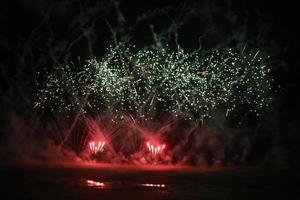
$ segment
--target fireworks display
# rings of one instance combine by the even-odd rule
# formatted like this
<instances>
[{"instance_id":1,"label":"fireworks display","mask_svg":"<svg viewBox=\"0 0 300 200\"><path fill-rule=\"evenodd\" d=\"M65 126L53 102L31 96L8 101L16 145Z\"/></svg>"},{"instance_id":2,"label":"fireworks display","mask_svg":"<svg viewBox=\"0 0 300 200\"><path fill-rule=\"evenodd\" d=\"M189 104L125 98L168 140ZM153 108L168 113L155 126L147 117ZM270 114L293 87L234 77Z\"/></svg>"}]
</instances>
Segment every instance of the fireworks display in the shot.
<instances>
[{"instance_id":1,"label":"fireworks display","mask_svg":"<svg viewBox=\"0 0 300 200\"><path fill-rule=\"evenodd\" d=\"M163 115L172 116L172 120L180 119L197 120L205 121L221 111L226 116L237 113L238 117L250 112L259 116L262 111L269 106L271 99L271 92L272 80L268 63L268 58L263 52L257 51L248 52L244 49L242 50L227 48L209 51L197 51L189 53L178 47L175 51L167 47L157 48L151 45L139 50L130 45L120 44L116 46L110 46L103 57L88 60L83 63L57 66L50 70L45 70L47 81L38 84L39 90L35 107L47 111L67 113L67 116L81 115L85 118L99 117L100 121L96 122L107 126L105 133L113 142L118 141L122 143L121 136L129 135L136 131L147 132L144 126L159 119ZM148 163L170 162L160 158L164 152L168 155L172 148L167 151L166 145L153 142L143 135L146 142L145 148L151 156L145 159ZM115 155L127 151L127 157L139 151L139 141L133 139L132 143L125 141L126 145L115 144L116 151L109 152ZM92 158L104 151L104 141L91 141L88 145ZM124 124L128 128L117 131ZM105 116L108 121L101 121L101 116ZM63 140L68 140L68 133ZM109 159L104 156L100 159ZM120 126L114 126L118 122ZM131 121L135 124L130 125ZM140 124L141 128L136 127Z\"/></svg>"},{"instance_id":2,"label":"fireworks display","mask_svg":"<svg viewBox=\"0 0 300 200\"><path fill-rule=\"evenodd\" d=\"M148 142L147 143L147 147L149 152L153 155L161 154L165 148L165 144L161 145L154 145Z\"/></svg>"},{"instance_id":3,"label":"fireworks display","mask_svg":"<svg viewBox=\"0 0 300 200\"><path fill-rule=\"evenodd\" d=\"M89 143L89 148L92 154L96 155L98 153L103 152L104 148L104 146L105 142L103 142L99 141L98 143L93 141Z\"/></svg>"},{"instance_id":4,"label":"fireworks display","mask_svg":"<svg viewBox=\"0 0 300 200\"><path fill-rule=\"evenodd\" d=\"M150 46L137 51L134 46L121 44L116 47L109 47L105 56L89 60L82 66L69 65L57 66L53 69L46 72L48 79L45 83L39 83L38 87L40 88L35 107L43 109L64 112L79 112L90 114L100 114L108 109L112 111L114 119L122 119L128 113L136 119L152 120L158 112L170 113L174 116L184 116L190 119L198 118L202 119L211 117L214 112L221 109L227 115L241 108L259 115L262 110L268 106L271 99L270 92L272 80L269 75L270 70L267 64L267 58L259 51L251 53L230 48L205 52L198 52L186 53L181 47L174 51L167 47L158 49Z\"/></svg>"}]
</instances>

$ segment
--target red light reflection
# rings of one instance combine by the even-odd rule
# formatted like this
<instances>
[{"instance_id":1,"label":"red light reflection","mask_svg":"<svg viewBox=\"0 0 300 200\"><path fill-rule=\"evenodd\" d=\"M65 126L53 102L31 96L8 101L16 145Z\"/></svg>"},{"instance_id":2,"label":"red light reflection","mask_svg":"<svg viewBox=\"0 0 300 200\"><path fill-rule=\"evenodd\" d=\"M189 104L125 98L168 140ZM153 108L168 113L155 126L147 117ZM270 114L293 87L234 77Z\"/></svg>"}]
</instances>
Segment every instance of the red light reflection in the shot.
<instances>
[{"instance_id":1,"label":"red light reflection","mask_svg":"<svg viewBox=\"0 0 300 200\"><path fill-rule=\"evenodd\" d=\"M103 187L106 185L102 182L101 182L90 180L86 180L86 185L92 187Z\"/></svg>"},{"instance_id":2,"label":"red light reflection","mask_svg":"<svg viewBox=\"0 0 300 200\"><path fill-rule=\"evenodd\" d=\"M165 184L152 184L146 183L148 184L141 184L146 187L150 187L163 188L165 187Z\"/></svg>"}]
</instances>

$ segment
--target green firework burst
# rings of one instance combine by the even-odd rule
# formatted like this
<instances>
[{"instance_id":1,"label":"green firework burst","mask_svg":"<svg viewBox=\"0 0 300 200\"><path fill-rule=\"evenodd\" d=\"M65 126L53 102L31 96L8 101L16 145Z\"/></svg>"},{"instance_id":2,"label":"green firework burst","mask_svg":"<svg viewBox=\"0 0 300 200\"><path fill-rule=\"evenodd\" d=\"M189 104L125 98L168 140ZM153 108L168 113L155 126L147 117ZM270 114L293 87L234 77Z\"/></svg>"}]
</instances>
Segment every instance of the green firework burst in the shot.
<instances>
[{"instance_id":1,"label":"green firework burst","mask_svg":"<svg viewBox=\"0 0 300 200\"><path fill-rule=\"evenodd\" d=\"M180 47L174 51L167 48L157 49L150 47L138 50L129 45L120 44L116 47L109 47L105 56L88 60L84 66L78 67L71 65L59 66L47 73L49 78L44 85L40 84L36 107L66 112L71 112L80 110L84 113L100 113L107 109L115 110L115 117L122 117L125 113L129 113L136 118L152 119L157 112L167 112L175 116L182 115L192 118L206 118L211 116L215 111L220 109L229 114L240 108L258 114L269 105L271 98L270 93L272 80L269 75L270 71L266 57L257 52L253 53L246 53L232 48L212 51L208 53L199 52L187 53Z\"/></svg>"}]
</instances>

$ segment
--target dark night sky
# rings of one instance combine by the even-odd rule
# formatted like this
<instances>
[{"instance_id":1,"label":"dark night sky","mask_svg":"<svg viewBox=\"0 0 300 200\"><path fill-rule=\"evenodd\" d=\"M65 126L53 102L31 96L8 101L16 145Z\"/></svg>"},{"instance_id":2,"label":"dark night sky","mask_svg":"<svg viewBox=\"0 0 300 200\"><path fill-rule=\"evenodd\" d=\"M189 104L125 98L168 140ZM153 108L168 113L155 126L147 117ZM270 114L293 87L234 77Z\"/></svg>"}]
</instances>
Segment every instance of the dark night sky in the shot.
<instances>
[{"instance_id":1,"label":"dark night sky","mask_svg":"<svg viewBox=\"0 0 300 200\"><path fill-rule=\"evenodd\" d=\"M295 138L299 138L300 100L299 54L300 50L299 11L296 1L259 1L243 0L221 1L158 1L121 1L117 4L112 1L83 1L19 0L13 1L5 0L0 2L0 45L1 53L0 57L1 77L1 122L5 118L10 109L23 110L24 103L34 92L33 72L55 63L64 62L64 57L75 62L79 55L83 59L91 57L86 40L79 41L66 52L60 51L65 43L70 43L84 30L77 26L69 26L75 20L80 19L75 23L84 22L83 29L87 30L94 16L103 16L117 32L118 36L125 35L131 37L131 42L141 47L150 43L152 39L149 25L152 24L157 32L166 30L170 24L171 20L179 16L189 15L189 10L184 8L195 4L195 12L207 6L215 22L214 31L202 40L204 47L208 49L225 40L232 33L231 29L238 30L242 29L244 23L247 36L253 47L262 47L271 53L274 78L280 87L275 93L275 112L278 117L278 123L282 123L281 128L282 132L289 130L296 133L287 139L287 147ZM198 47L198 38L208 26L205 19L198 17L203 15L192 14L178 31L179 42L185 49L192 50ZM105 22L100 20L96 24L94 32L91 36L96 38L93 47L93 56L103 55L105 49L110 42L111 34ZM136 26L133 26L137 18L143 13L153 14L157 11L160 12L168 10L168 16L159 14L143 21ZM231 13L234 15L232 25L224 17ZM61 53L56 59L51 59L51 50ZM52 9L49 18L44 18L51 7ZM20 96L29 95L24 100L20 100ZM103 6L99 10L90 8L97 8ZM81 12L89 14L83 16ZM53 45L50 49L48 43Z\"/></svg>"},{"instance_id":2,"label":"dark night sky","mask_svg":"<svg viewBox=\"0 0 300 200\"><path fill-rule=\"evenodd\" d=\"M254 37L260 34L264 28L268 29L268 35L263 39L266 46L275 52L276 62L284 63L277 72L278 82L285 91L284 94L291 103L286 105L289 109L295 110L289 106L296 106L299 99L299 95L297 91L299 88L299 63L298 54L300 45L298 25L297 20L298 13L296 3L281 1L225 1L221 3L217 1L200 1L202 5L210 5L212 9L216 8L215 16L217 21L220 20L218 29L226 29L226 24L221 23L222 18L228 10L236 14L240 21L246 20L248 37ZM0 30L0 42L2 53L1 66L8 69L14 74L18 69L16 62L26 47L22 46L26 41L34 29L38 26L47 10L49 8L59 1L24 1L20 0L18 1L2 1L0 20L1 25ZM137 17L150 10L174 7L174 11L169 12L171 17L177 17L179 4L188 6L198 1L121 1L119 8L125 19L123 27L132 25ZM66 2L54 7L53 12L50 18L54 32L54 40L58 40L69 37L70 30L66 30L66 25L74 18L79 16L79 1L63 1ZM179 42L187 49L193 49L197 48L197 37L202 33L203 27L201 19L196 17L190 19L179 31ZM167 17L160 16L144 22L139 27L130 33L133 43L143 45L151 40L151 34L149 28L149 24L153 24L156 30L162 30L169 25L170 21ZM107 45L110 38L110 32L101 21L96 34L100 34L100 38L95 46L95 54L101 54ZM114 6L107 10L99 11L113 26L117 26L118 13ZM38 40L34 45L33 60L38 60L35 56L43 52L46 57L45 40ZM78 56L85 57L86 53L86 44L79 44L72 49L72 54L75 58ZM97 1L83 1L83 7L93 7ZM45 30L41 29L39 33L43 37L48 37ZM262 25L257 24L260 19L264 21ZM214 2L212 3L202 3L203 2Z\"/></svg>"},{"instance_id":3,"label":"dark night sky","mask_svg":"<svg viewBox=\"0 0 300 200\"><path fill-rule=\"evenodd\" d=\"M291 199L299 194L300 172L300 30L299 26L300 8L296 0L104 0L0 0L0 177L1 199L201 199ZM195 118L188 119L183 115L177 118L168 113L160 118L159 107L152 102L162 84L151 88L151 104L144 103L142 110L147 106L153 108L156 119L145 122L126 110L120 114L126 116L115 124L111 118L122 109L113 112L119 100L106 101L113 109L106 109L102 116L102 92L109 93L110 89L101 90L95 95L97 110L91 106L91 114L82 112L81 108L88 105L91 90L105 85L112 76L106 76L104 84L88 80L79 88L75 81L92 77L83 75L90 72L84 61L93 58L102 58L110 44L115 47L114 39L136 45L138 50L155 44L151 27L158 37L168 44L171 50L178 50L177 43L187 52L192 52L201 46L199 53L212 58L214 50L227 50L227 46L240 52L235 57L247 57L246 63L221 57L221 72L216 79L220 80L227 71L222 68L230 62L229 66L239 66L243 74L228 72L234 79L230 79L230 87L235 89L242 85L239 93L227 92L226 81L221 88L227 96L242 96L249 102L247 98L265 92L266 84L262 84L262 91L248 96L245 90L252 92L252 82L263 78L252 78L257 73L249 65L256 67L256 56L247 53L259 52L265 62L265 54L270 56L271 75L274 79L271 105L258 116L248 110L250 102L235 115L227 115L228 105L234 101L236 108L243 104L239 100L224 100L223 110L216 108L206 124ZM76 103L74 111L70 109L61 113L46 108L38 109L34 105L38 95L40 85L52 86L67 79L58 101L63 107L69 103ZM205 69L193 68L182 82L190 88L194 85L196 96L201 93L196 81L192 82L190 74L209 74L206 83L212 85L207 93L215 99L213 78L216 64L212 62L213 69L210 77L210 60ZM117 80L147 83L134 78L136 71L144 72L144 63L136 66L126 52L119 60L127 58L130 76L122 77ZM168 64L176 75L158 79L177 79L182 62L182 58L175 66ZM49 71L56 79L46 80ZM118 96L127 99L128 90ZM248 75L249 68L250 81L239 77ZM239 51L246 44L249 52ZM95 70L90 74L96 74L98 82L99 72ZM72 76L64 72L71 68ZM100 140L105 143L100 152ZM109 60L118 60L118 49L115 58ZM259 68L263 70L264 64L259 63ZM80 78L71 80L73 74ZM92 148L99 143L98 150ZM152 151L148 142L154 145ZM57 94L51 90L48 94ZM49 103L49 107L58 105ZM93 82L86 87L88 81ZM69 87L71 81L75 84ZM195 116L200 114L188 113Z\"/></svg>"}]
</instances>

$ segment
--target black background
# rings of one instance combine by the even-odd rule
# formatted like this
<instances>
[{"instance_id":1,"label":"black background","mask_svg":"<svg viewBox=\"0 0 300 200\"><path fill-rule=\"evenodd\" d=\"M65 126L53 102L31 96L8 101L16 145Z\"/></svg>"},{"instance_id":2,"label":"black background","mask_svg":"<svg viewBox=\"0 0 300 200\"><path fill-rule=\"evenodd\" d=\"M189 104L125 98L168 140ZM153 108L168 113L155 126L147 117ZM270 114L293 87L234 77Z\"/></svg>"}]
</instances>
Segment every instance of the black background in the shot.
<instances>
[{"instance_id":1,"label":"black background","mask_svg":"<svg viewBox=\"0 0 300 200\"><path fill-rule=\"evenodd\" d=\"M214 48L225 41L235 30L243 30L246 34L246 39L252 47L265 49L271 56L271 61L272 74L275 79L274 88L274 102L273 109L266 118L270 118L271 124L278 126L280 144L287 149L289 160L295 160L293 155L300 152L299 148L300 134L300 99L299 54L300 50L299 29L299 7L295 1L253 1L249 0L233 1L131 1L78 1L17 0L15 1L5 0L0 3L0 62L1 72L0 76L1 88L0 92L1 96L1 126L5 125L7 118L12 111L25 116L29 116L36 89L35 84L35 72L55 64L70 62L77 62L79 56L82 60L101 55L105 52L105 48L112 42L111 38L112 34L108 27L106 21L116 31L118 40L128 39L139 47L150 44L152 39L150 23L157 33L163 33L171 25L171 20L179 16L189 15L187 7L192 6L196 14L191 16L178 30L178 40L181 46L189 51L196 49L199 45L199 37L207 27L211 28L207 19L200 18L203 14L197 15L197 9L202 10L206 5L209 9L204 12L210 13L215 23L214 30L201 38L202 49ZM63 41L72 42L86 30L88 30L92 20L97 16L101 16L101 20L96 23L91 36L94 40L92 51L90 51L86 39L77 40L70 49L63 46ZM166 9L168 15L155 14L134 26L137 18L143 16L143 13L160 13ZM84 23L83 27L69 25L75 20L77 24L81 19ZM235 16L232 23L225 17L230 13ZM51 55L51 50L61 54L53 59ZM260 147L269 142L269 138L274 136L269 136L264 139ZM45 19L49 11L49 18ZM51 42L51 47L47 46Z\"/></svg>"}]
</instances>

